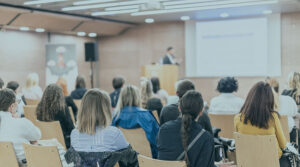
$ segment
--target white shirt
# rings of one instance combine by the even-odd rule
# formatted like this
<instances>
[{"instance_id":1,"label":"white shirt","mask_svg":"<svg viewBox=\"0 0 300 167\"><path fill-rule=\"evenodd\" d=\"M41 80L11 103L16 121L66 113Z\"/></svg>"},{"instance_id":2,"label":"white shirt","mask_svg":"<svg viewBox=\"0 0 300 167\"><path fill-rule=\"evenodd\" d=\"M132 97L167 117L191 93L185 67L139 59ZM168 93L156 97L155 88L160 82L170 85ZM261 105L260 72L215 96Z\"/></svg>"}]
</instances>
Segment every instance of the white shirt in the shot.
<instances>
[{"instance_id":1,"label":"white shirt","mask_svg":"<svg viewBox=\"0 0 300 167\"><path fill-rule=\"evenodd\" d=\"M279 98L280 107L279 112L280 115L287 115L288 117L288 121L289 131L291 132L294 126L295 126L295 122L293 118L293 117L297 115L298 108L294 99L289 96L286 96L280 95Z\"/></svg>"},{"instance_id":2,"label":"white shirt","mask_svg":"<svg viewBox=\"0 0 300 167\"><path fill-rule=\"evenodd\" d=\"M22 94L23 92L24 97L27 99L40 100L42 97L43 93L42 89L38 86L34 86L36 87L33 87L29 89L24 88Z\"/></svg>"},{"instance_id":3,"label":"white shirt","mask_svg":"<svg viewBox=\"0 0 300 167\"><path fill-rule=\"evenodd\" d=\"M15 150L16 155L19 161L21 161L26 158L25 157L23 148L22 143L30 144L30 141L35 141L40 139L41 137L41 133L39 129L30 121L25 118L13 118L10 112L6 112L0 111L0 120L1 118L0 127L0 141L5 142L12 142Z\"/></svg>"},{"instance_id":4,"label":"white shirt","mask_svg":"<svg viewBox=\"0 0 300 167\"><path fill-rule=\"evenodd\" d=\"M161 89L154 95L158 98L161 99L162 102L166 102L163 104L167 104L168 98L168 94L165 90Z\"/></svg>"},{"instance_id":5,"label":"white shirt","mask_svg":"<svg viewBox=\"0 0 300 167\"><path fill-rule=\"evenodd\" d=\"M25 115L24 114L24 107L25 105L22 99L21 95L17 94L16 97L17 100L21 102L18 104L17 112L19 116Z\"/></svg>"},{"instance_id":6,"label":"white shirt","mask_svg":"<svg viewBox=\"0 0 300 167\"><path fill-rule=\"evenodd\" d=\"M213 98L210 103L209 112L216 114L238 114L244 103L244 99L241 98L236 96L232 93L222 93L218 96Z\"/></svg>"}]
</instances>

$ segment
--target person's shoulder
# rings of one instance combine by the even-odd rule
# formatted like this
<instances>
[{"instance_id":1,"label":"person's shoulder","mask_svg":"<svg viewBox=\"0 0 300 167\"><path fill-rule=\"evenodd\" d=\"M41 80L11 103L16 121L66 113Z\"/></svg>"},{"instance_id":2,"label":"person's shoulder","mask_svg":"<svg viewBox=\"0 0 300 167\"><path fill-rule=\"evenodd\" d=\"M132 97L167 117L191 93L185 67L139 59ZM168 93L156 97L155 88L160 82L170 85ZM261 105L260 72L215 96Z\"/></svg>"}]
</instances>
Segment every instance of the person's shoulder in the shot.
<instances>
[{"instance_id":1,"label":"person's shoulder","mask_svg":"<svg viewBox=\"0 0 300 167\"><path fill-rule=\"evenodd\" d=\"M279 96L280 100L281 100L285 102L291 103L295 103L296 104L295 100L291 97L286 95L281 95Z\"/></svg>"},{"instance_id":2,"label":"person's shoulder","mask_svg":"<svg viewBox=\"0 0 300 167\"><path fill-rule=\"evenodd\" d=\"M241 113L237 114L234 116L234 121L240 120L241 116Z\"/></svg>"},{"instance_id":3,"label":"person's shoulder","mask_svg":"<svg viewBox=\"0 0 300 167\"><path fill-rule=\"evenodd\" d=\"M178 104L170 104L165 106L164 106L162 110L169 110L174 109L178 109Z\"/></svg>"},{"instance_id":4,"label":"person's shoulder","mask_svg":"<svg viewBox=\"0 0 300 167\"><path fill-rule=\"evenodd\" d=\"M165 122L164 124L160 126L160 130L165 131L163 130L168 130L176 128L181 125L181 122L177 119L175 120L173 120Z\"/></svg>"},{"instance_id":5,"label":"person's shoulder","mask_svg":"<svg viewBox=\"0 0 300 167\"><path fill-rule=\"evenodd\" d=\"M272 115L275 120L278 119L279 121L279 113L277 112L272 112Z\"/></svg>"}]
</instances>

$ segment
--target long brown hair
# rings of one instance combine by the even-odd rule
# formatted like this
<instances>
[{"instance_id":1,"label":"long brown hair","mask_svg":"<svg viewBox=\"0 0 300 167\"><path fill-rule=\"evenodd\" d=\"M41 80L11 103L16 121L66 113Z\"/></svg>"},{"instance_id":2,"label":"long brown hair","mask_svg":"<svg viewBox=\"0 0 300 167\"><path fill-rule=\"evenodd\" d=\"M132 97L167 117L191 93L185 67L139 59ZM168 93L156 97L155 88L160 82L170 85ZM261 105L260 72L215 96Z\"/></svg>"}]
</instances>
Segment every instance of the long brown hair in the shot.
<instances>
[{"instance_id":1,"label":"long brown hair","mask_svg":"<svg viewBox=\"0 0 300 167\"><path fill-rule=\"evenodd\" d=\"M192 128L192 124L202 110L203 108L203 100L202 95L198 92L193 90L189 90L191 91L186 92L180 100L180 104L179 105L182 115L181 132L182 144L184 149L185 155L185 160L188 167L189 165L189 161L187 152L188 146L188 141L189 141Z\"/></svg>"},{"instance_id":2,"label":"long brown hair","mask_svg":"<svg viewBox=\"0 0 300 167\"><path fill-rule=\"evenodd\" d=\"M55 116L58 112L65 112L65 101L63 93L62 88L56 84L50 84L45 90L43 94L42 98L36 109L37 119L41 121L53 121Z\"/></svg>"},{"instance_id":3,"label":"long brown hair","mask_svg":"<svg viewBox=\"0 0 300 167\"><path fill-rule=\"evenodd\" d=\"M273 112L278 113L274 111L274 97L271 86L268 83L264 82L257 82L251 89L242 108L241 109L241 120L243 116L244 118L244 124L247 124L248 121L250 121L251 125L258 126L256 127L267 129L269 128L269 121L274 119L272 115Z\"/></svg>"}]
</instances>

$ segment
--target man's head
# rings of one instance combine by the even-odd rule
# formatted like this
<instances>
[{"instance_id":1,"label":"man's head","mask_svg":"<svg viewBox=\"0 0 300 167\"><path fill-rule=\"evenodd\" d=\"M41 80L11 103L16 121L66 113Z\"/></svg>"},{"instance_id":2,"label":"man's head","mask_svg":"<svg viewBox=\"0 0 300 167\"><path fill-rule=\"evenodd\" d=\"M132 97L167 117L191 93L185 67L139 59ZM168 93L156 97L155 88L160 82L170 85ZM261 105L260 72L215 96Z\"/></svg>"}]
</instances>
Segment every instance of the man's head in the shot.
<instances>
[{"instance_id":1,"label":"man's head","mask_svg":"<svg viewBox=\"0 0 300 167\"><path fill-rule=\"evenodd\" d=\"M0 91L2 89L4 85L4 81L0 78Z\"/></svg>"},{"instance_id":2,"label":"man's head","mask_svg":"<svg viewBox=\"0 0 300 167\"><path fill-rule=\"evenodd\" d=\"M18 82L14 81L10 81L9 83L8 81L6 88L10 89L14 91L16 94L18 91L19 86Z\"/></svg>"},{"instance_id":3,"label":"man's head","mask_svg":"<svg viewBox=\"0 0 300 167\"><path fill-rule=\"evenodd\" d=\"M10 89L6 88L1 90L0 91L0 111L11 112L11 113L15 113L17 109L16 97L14 91Z\"/></svg>"},{"instance_id":4,"label":"man's head","mask_svg":"<svg viewBox=\"0 0 300 167\"><path fill-rule=\"evenodd\" d=\"M174 55L175 49L171 46L167 48L167 53L171 54L169 55Z\"/></svg>"},{"instance_id":5,"label":"man's head","mask_svg":"<svg viewBox=\"0 0 300 167\"><path fill-rule=\"evenodd\" d=\"M125 82L125 79L123 77L119 76L118 76L114 78L112 82L113 88L116 89L122 88Z\"/></svg>"},{"instance_id":6,"label":"man's head","mask_svg":"<svg viewBox=\"0 0 300 167\"><path fill-rule=\"evenodd\" d=\"M176 93L179 98L181 98L187 91L191 90L195 90L195 86L192 81L186 79L184 80L179 81L177 88L177 92Z\"/></svg>"}]
</instances>

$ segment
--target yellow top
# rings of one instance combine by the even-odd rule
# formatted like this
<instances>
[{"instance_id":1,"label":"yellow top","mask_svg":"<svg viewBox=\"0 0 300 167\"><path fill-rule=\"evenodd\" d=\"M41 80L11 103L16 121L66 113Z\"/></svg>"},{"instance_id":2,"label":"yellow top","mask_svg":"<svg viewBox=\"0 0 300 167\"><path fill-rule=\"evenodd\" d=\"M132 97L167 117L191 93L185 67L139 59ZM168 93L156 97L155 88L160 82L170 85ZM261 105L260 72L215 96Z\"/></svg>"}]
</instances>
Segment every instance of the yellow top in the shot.
<instances>
[{"instance_id":1,"label":"yellow top","mask_svg":"<svg viewBox=\"0 0 300 167\"><path fill-rule=\"evenodd\" d=\"M269 128L267 129L260 128L256 126L251 125L250 121L248 120L247 124L243 124L244 118L240 119L241 115L242 114L237 114L234 118L234 125L236 132L243 133L241 134L258 135L275 135L277 139L277 143L279 159L282 155L282 149L286 148L286 144L287 142L282 129L280 121L277 114L275 113L273 113L274 121L272 120L269 121Z\"/></svg>"}]
</instances>

